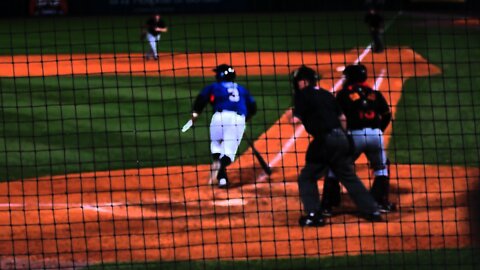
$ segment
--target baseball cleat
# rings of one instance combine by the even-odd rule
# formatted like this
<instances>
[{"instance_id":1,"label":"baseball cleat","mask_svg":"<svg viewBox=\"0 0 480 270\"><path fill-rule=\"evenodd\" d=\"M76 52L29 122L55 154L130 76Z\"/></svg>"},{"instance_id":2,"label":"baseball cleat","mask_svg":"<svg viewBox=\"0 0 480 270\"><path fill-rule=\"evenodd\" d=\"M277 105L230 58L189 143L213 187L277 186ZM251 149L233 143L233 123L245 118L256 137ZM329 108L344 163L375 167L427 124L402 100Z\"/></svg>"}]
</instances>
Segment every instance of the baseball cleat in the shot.
<instances>
[{"instance_id":1,"label":"baseball cleat","mask_svg":"<svg viewBox=\"0 0 480 270\"><path fill-rule=\"evenodd\" d=\"M361 215L367 220L373 222L382 222L383 220L379 211L375 211L375 212L369 214L365 214Z\"/></svg>"},{"instance_id":2,"label":"baseball cleat","mask_svg":"<svg viewBox=\"0 0 480 270\"><path fill-rule=\"evenodd\" d=\"M302 216L299 220L299 225L303 227L318 227L325 226L325 222L322 215L320 214L314 213L312 212L305 216Z\"/></svg>"},{"instance_id":3,"label":"baseball cleat","mask_svg":"<svg viewBox=\"0 0 480 270\"><path fill-rule=\"evenodd\" d=\"M333 211L331 207L326 207L322 210L321 214L324 216L322 217L331 217L333 215Z\"/></svg>"},{"instance_id":4,"label":"baseball cleat","mask_svg":"<svg viewBox=\"0 0 480 270\"><path fill-rule=\"evenodd\" d=\"M221 188L227 188L228 186L228 180L225 178L221 178L218 182L218 187Z\"/></svg>"},{"instance_id":5,"label":"baseball cleat","mask_svg":"<svg viewBox=\"0 0 480 270\"><path fill-rule=\"evenodd\" d=\"M393 212L397 210L396 205L397 204L391 203L387 203L385 204L380 204L379 207L379 212L384 213L388 213Z\"/></svg>"},{"instance_id":6,"label":"baseball cleat","mask_svg":"<svg viewBox=\"0 0 480 270\"><path fill-rule=\"evenodd\" d=\"M215 160L211 165L210 172L210 178L208 183L211 185L216 184L218 180L217 178L219 171L221 165L219 160Z\"/></svg>"}]
</instances>

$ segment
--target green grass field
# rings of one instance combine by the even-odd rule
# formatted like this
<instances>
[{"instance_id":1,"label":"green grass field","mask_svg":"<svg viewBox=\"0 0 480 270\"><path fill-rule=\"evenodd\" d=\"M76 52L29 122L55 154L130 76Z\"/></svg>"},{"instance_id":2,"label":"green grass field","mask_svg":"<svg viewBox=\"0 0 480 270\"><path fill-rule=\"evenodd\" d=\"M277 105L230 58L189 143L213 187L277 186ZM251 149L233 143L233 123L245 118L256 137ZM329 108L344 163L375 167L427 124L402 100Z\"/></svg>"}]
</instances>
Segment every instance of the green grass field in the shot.
<instances>
[{"instance_id":1,"label":"green grass field","mask_svg":"<svg viewBox=\"0 0 480 270\"><path fill-rule=\"evenodd\" d=\"M119 169L209 162L207 128L198 128L193 132L179 136L178 129L187 118L193 98L205 83L211 82L213 78L170 78L115 76L72 76L45 78L0 78L2 113L0 148L0 180L7 180L84 171ZM409 79L405 85L393 128L393 138L388 148L390 158L397 163L477 165L479 161L479 135L480 91L474 87L480 84L480 62L471 60L480 58L478 29L448 25L427 23L418 17L402 14L392 25L385 36L389 46L410 46L431 62L441 67L444 74L434 77ZM363 18L361 13L335 13L331 14L282 14L257 16L240 14L225 16L175 16L166 18L171 31L162 38L160 50L167 52L266 50L270 51L301 50L338 51L364 47L370 40L364 25L357 23ZM139 40L139 29L145 17L117 17L61 18L43 18L12 19L0 22L1 52L7 54L122 52L142 52L145 48ZM249 130L251 136L256 137L272 124L290 103L288 78L284 76L268 77L251 76L240 78L240 82L246 84L257 99L260 109ZM207 126L209 117L208 113L203 115L200 125ZM240 152L247 147L242 145Z\"/></svg>"},{"instance_id":2,"label":"green grass field","mask_svg":"<svg viewBox=\"0 0 480 270\"><path fill-rule=\"evenodd\" d=\"M171 78L115 76L68 76L45 78L0 78L1 125L0 130L0 181L79 172L187 164L209 164L208 133L209 112L202 115L197 128L180 136L179 130L188 117L193 98L205 83L211 82L213 78ZM477 167L480 160L479 148L480 120L480 47L479 29L452 25L436 19L429 23L420 17L404 14L395 21L386 34L387 46L409 46L441 68L443 73L434 77L409 79L404 86L402 98L398 106L388 153L393 162L408 164L451 164ZM369 42L369 36L360 13L309 14L174 16L166 17L171 32L162 36L160 50L166 52L275 51L339 51L365 47ZM0 54L104 53L141 52L146 48L138 38L144 17L36 18L0 20ZM311 259L263 261L227 262L144 263L93 267L93 269L240 269L261 266L266 269L475 269L479 261L470 249L460 250L420 251L413 253L396 253L387 255L334 257L320 260ZM247 132L253 137L258 136L276 120L290 104L289 84L287 76L266 77L250 76L239 78L239 82L245 84L257 99L259 110ZM243 143L240 152L247 148Z\"/></svg>"},{"instance_id":3,"label":"green grass field","mask_svg":"<svg viewBox=\"0 0 480 270\"><path fill-rule=\"evenodd\" d=\"M225 261L179 262L134 263L107 264L100 266L89 267L88 269L98 270L103 269L107 270L114 269L124 270L147 269L160 269L164 270L175 269L207 270L214 269L218 270L223 269L259 269L284 270L303 269L307 270L322 269L348 270L353 269L372 270L370 269L379 270L387 269L394 270L400 270L404 269L415 270L466 270L479 269L479 263L478 252L473 249L451 250L435 250L385 254L329 257L320 259L312 258L296 258L292 259L264 260Z\"/></svg>"}]
</instances>

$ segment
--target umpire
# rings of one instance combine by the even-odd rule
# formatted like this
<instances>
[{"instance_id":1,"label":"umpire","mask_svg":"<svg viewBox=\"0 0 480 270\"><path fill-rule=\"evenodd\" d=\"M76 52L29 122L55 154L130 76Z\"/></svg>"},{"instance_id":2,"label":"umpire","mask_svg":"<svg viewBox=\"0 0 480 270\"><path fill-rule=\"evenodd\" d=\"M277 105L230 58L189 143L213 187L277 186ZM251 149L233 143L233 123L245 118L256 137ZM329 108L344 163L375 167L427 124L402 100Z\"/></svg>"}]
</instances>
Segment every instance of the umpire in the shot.
<instances>
[{"instance_id":1,"label":"umpire","mask_svg":"<svg viewBox=\"0 0 480 270\"><path fill-rule=\"evenodd\" d=\"M293 72L294 104L294 116L301 120L307 132L313 137L306 154L306 163L298 178L299 191L306 215L299 218L299 225L304 226L322 226L326 224L323 218L317 181L325 175L328 168L332 169L346 188L359 208L362 216L371 221L378 221L382 220L375 201L355 173L352 158L350 154L351 143L346 134L346 118L332 94L316 86L320 76L312 69L303 65Z\"/></svg>"}]
</instances>

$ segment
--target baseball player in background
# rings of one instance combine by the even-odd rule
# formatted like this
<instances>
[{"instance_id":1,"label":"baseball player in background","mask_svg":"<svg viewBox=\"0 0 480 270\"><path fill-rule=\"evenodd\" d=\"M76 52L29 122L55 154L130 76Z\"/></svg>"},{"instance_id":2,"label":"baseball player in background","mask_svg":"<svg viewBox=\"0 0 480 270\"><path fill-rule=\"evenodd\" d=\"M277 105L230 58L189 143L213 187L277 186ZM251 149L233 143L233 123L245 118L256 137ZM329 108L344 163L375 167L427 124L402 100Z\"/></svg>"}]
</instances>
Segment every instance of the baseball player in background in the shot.
<instances>
[{"instance_id":1,"label":"baseball player in background","mask_svg":"<svg viewBox=\"0 0 480 270\"><path fill-rule=\"evenodd\" d=\"M226 171L226 167L233 162L237 151L245 130L245 122L255 115L257 110L256 102L247 89L235 82L236 74L232 66L225 64L221 64L214 69L216 82L209 85L204 88L197 97L193 105L192 118L194 122L209 102L211 104L214 112L210 124L210 137L211 143L210 147L212 155L213 162L211 166L211 172L209 184L218 183L218 188L227 188L229 183Z\"/></svg>"},{"instance_id":2,"label":"baseball player in background","mask_svg":"<svg viewBox=\"0 0 480 270\"><path fill-rule=\"evenodd\" d=\"M395 210L395 205L389 202L389 180L388 161L384 150L383 139L383 132L390 123L392 114L386 100L380 92L374 90L365 83L367 76L367 68L363 65L360 64L356 65L349 65L344 69L345 81L342 89L336 94L336 99L346 116L347 120L347 128L351 132L354 143L354 161L364 152L374 172L374 181L370 191L379 206L379 211L385 213ZM324 195L322 199L322 206L325 216L331 216L332 207L340 205L340 188L338 180L333 172L329 171L324 183Z\"/></svg>"},{"instance_id":3,"label":"baseball player in background","mask_svg":"<svg viewBox=\"0 0 480 270\"><path fill-rule=\"evenodd\" d=\"M155 15L149 18L146 22L145 29L141 36L144 36L150 47L149 53L148 51L145 56L146 60L148 60L151 58L158 59L157 47L157 43L159 42L161 37L161 33L167 33L168 29L164 21L159 14L155 14Z\"/></svg>"},{"instance_id":4,"label":"baseball player in background","mask_svg":"<svg viewBox=\"0 0 480 270\"><path fill-rule=\"evenodd\" d=\"M373 45L372 49L374 53L380 53L384 51L383 32L384 34L384 21L383 16L380 15L375 8L370 8L364 19L365 23L368 25L371 36L373 41Z\"/></svg>"}]
</instances>

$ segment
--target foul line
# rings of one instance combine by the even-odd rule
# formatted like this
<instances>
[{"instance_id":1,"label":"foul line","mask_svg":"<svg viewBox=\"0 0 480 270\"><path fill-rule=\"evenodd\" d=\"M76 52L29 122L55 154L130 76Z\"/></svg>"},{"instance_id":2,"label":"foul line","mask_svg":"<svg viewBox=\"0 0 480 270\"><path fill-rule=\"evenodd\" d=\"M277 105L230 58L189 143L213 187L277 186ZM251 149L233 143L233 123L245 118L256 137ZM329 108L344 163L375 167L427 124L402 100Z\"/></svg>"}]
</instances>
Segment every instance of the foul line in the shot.
<instances>
[{"instance_id":1,"label":"foul line","mask_svg":"<svg viewBox=\"0 0 480 270\"><path fill-rule=\"evenodd\" d=\"M384 79L386 71L386 69L381 69L381 71L375 82L373 86L373 90L379 91L378 90Z\"/></svg>"}]
</instances>

